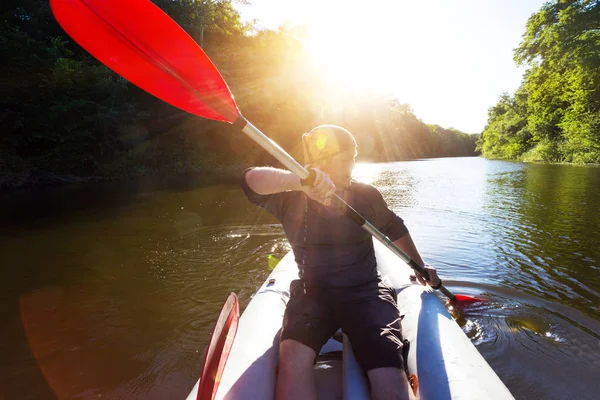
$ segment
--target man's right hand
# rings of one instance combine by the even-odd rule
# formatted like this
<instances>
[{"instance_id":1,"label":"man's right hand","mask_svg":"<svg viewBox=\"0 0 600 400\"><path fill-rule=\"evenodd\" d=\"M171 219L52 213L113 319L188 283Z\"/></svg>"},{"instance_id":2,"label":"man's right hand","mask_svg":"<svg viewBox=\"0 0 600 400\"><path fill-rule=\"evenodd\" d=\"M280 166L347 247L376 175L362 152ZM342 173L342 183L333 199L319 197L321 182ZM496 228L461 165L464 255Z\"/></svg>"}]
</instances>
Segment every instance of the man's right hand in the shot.
<instances>
[{"instance_id":1,"label":"man's right hand","mask_svg":"<svg viewBox=\"0 0 600 400\"><path fill-rule=\"evenodd\" d=\"M329 176L329 175L318 169L314 168L313 169L315 172L315 179L312 185L303 187L304 192L312 199L326 206L330 206L335 196L336 187Z\"/></svg>"}]
</instances>

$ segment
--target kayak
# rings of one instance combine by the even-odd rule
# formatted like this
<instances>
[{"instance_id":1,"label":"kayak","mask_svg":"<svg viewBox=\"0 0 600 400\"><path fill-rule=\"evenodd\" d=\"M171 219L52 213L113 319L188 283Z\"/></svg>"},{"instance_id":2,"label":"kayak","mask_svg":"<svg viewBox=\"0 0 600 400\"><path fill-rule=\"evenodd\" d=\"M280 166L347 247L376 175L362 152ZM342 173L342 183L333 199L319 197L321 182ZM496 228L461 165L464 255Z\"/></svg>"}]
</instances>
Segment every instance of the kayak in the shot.
<instances>
[{"instance_id":1,"label":"kayak","mask_svg":"<svg viewBox=\"0 0 600 400\"><path fill-rule=\"evenodd\" d=\"M417 376L417 399L513 399L511 393L454 320L442 302L431 289L411 281L412 270L387 248L374 240L375 251L379 271L385 283L395 288L398 294L398 305L402 320L403 335L410 343L407 359L409 373ZM281 261L253 297L240 318L235 337L214 397L216 399L274 399L279 338L284 312L289 296L289 283L298 277L298 269L291 251ZM370 399L367 378L354 357L348 337L339 330L322 348L313 367L315 382L319 399L337 399L360 400ZM196 400L200 380L188 395L187 400Z\"/></svg>"}]
</instances>

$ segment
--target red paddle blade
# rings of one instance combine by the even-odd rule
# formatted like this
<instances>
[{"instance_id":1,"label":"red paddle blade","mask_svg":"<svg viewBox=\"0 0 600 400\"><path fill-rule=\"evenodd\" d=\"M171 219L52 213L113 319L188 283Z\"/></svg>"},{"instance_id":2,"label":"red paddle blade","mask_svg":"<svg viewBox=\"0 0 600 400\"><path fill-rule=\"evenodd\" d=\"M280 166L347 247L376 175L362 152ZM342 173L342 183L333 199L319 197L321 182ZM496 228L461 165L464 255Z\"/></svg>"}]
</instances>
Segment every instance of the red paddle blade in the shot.
<instances>
[{"instance_id":1,"label":"red paddle blade","mask_svg":"<svg viewBox=\"0 0 600 400\"><path fill-rule=\"evenodd\" d=\"M197 400L212 400L215 395L229 355L237 331L239 316L239 302L235 293L231 293L227 299L221 311L214 329L211 338L206 354L200 378L200 382L197 395Z\"/></svg>"},{"instance_id":2,"label":"red paddle blade","mask_svg":"<svg viewBox=\"0 0 600 400\"><path fill-rule=\"evenodd\" d=\"M486 300L484 299L466 295L455 295L456 302L460 305L468 305L481 302L485 302Z\"/></svg>"},{"instance_id":3,"label":"red paddle blade","mask_svg":"<svg viewBox=\"0 0 600 400\"><path fill-rule=\"evenodd\" d=\"M148 0L50 0L50 4L55 17L66 33L93 56L120 75L145 91L174 106L191 113L205 118L233 123L240 114L229 88L216 68L203 51L191 37L165 13Z\"/></svg>"}]
</instances>

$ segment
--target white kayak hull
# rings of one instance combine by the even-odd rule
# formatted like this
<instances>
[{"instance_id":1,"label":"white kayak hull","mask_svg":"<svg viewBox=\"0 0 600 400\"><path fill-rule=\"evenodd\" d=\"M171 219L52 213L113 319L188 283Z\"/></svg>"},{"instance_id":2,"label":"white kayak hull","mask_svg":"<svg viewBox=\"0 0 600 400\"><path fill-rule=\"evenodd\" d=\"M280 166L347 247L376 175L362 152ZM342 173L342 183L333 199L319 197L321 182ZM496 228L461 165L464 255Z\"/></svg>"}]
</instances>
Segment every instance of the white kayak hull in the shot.
<instances>
[{"instance_id":1,"label":"white kayak hull","mask_svg":"<svg viewBox=\"0 0 600 400\"><path fill-rule=\"evenodd\" d=\"M407 360L409 372L418 375L418 395L419 399L514 399L509 391L451 316L443 304L431 290L410 281L411 269L380 243L374 242L379 271L386 283L397 289L400 314L404 316L402 323L403 336L411 343ZM216 394L216 399L274 399L279 336L285 309L289 296L289 283L298 277L298 269L291 251L282 260L254 296L240 318L237 334ZM367 380L353 356L350 343L345 335L338 335L328 341L321 351L314 368L316 386L320 399L345 399L358 400L369 399ZM196 400L198 382L188 396L187 400Z\"/></svg>"}]
</instances>

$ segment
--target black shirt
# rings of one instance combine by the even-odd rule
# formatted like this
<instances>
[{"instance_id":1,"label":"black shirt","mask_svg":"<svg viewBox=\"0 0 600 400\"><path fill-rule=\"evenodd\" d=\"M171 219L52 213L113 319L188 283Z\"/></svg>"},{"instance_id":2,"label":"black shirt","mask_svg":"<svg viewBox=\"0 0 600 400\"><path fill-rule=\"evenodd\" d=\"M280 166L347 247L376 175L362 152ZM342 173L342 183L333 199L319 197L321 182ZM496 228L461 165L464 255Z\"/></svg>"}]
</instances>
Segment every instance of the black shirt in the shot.
<instances>
[{"instance_id":1,"label":"black shirt","mask_svg":"<svg viewBox=\"0 0 600 400\"><path fill-rule=\"evenodd\" d=\"M311 199L302 191L290 191L267 195L260 195L251 190L245 179L246 169L242 178L242 188L251 202L265 209L279 220L292 247L300 272L300 277L306 281L321 286L345 287L359 285L378 279L377 267L371 235L343 214L338 213ZM408 232L403 220L390 210L379 191L371 185L352 181L350 186L342 192L337 192L341 197L369 222L394 242Z\"/></svg>"}]
</instances>

